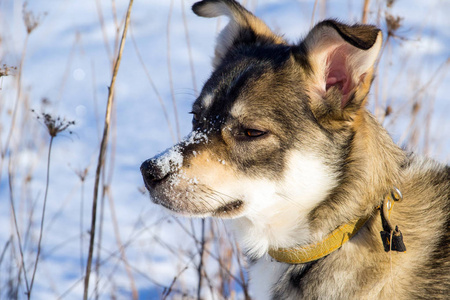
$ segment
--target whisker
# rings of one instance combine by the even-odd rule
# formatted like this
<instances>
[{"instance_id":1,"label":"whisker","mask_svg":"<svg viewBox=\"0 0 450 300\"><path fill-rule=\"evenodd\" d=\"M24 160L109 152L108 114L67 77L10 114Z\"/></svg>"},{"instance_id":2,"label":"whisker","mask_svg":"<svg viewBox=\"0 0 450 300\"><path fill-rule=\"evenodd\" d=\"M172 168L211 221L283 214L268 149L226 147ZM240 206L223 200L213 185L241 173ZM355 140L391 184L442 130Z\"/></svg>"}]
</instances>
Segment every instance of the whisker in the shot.
<instances>
[{"instance_id":1,"label":"whisker","mask_svg":"<svg viewBox=\"0 0 450 300\"><path fill-rule=\"evenodd\" d=\"M303 204L293 200L289 197L288 196L277 192L276 195L278 196L282 199L298 207L298 208L305 209L307 208L303 205Z\"/></svg>"}]
</instances>

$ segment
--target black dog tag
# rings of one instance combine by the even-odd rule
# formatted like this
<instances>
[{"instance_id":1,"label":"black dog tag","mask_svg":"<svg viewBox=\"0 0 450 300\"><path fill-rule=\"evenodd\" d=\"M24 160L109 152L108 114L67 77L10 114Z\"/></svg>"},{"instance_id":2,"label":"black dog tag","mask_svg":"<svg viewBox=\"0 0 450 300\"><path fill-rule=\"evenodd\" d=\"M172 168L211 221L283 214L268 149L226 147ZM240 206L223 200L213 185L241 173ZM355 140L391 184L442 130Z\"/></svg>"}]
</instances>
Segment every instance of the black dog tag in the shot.
<instances>
[{"instance_id":1,"label":"black dog tag","mask_svg":"<svg viewBox=\"0 0 450 300\"><path fill-rule=\"evenodd\" d=\"M380 232L382 241L383 241L384 250L388 253L391 249L393 251L404 252L406 251L406 247L403 241L403 236L401 232L398 228L398 226L397 225L395 229L392 233L392 244L391 241L391 233L386 231L382 231Z\"/></svg>"}]
</instances>

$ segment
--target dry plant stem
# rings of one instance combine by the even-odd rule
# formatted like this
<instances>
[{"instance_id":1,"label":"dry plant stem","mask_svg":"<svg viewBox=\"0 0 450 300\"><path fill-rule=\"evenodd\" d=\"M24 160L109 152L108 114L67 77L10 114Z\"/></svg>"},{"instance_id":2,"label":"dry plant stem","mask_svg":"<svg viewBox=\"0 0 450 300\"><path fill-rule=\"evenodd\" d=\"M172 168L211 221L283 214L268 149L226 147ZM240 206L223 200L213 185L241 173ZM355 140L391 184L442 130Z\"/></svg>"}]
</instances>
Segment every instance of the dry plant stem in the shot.
<instances>
[{"instance_id":1,"label":"dry plant stem","mask_svg":"<svg viewBox=\"0 0 450 300\"><path fill-rule=\"evenodd\" d=\"M206 248L204 248L204 252L206 253L215 260L219 263L220 267L240 285L242 286L242 284L240 281L240 279L235 276L226 266L222 264L221 260L214 254ZM195 244L200 244L200 241L196 238L194 234L187 229L181 222L181 221L177 219L179 218L173 217L172 218L181 228L187 234L197 243ZM168 245L163 243L155 237L153 238L160 243L173 253L176 254L176 252L172 251Z\"/></svg>"},{"instance_id":2,"label":"dry plant stem","mask_svg":"<svg viewBox=\"0 0 450 300\"><path fill-rule=\"evenodd\" d=\"M105 275L105 278L108 278L109 282L119 265L120 261L127 266L125 267L132 269L136 273L145 278L154 285L167 290L167 287L156 281L148 276L148 271L142 271L132 265L127 262L129 261L123 261L120 255L120 250L118 249L112 252L106 248L102 248L103 252L109 254L107 258L103 259L100 264L105 265L109 261L113 259L117 261L113 269L109 275ZM143 229L133 237L123 244L124 251L128 246L129 247L135 238L139 235L145 231L145 229ZM192 260L195 259L193 255L186 264L192 264ZM184 294L180 290L172 289L175 292L179 294ZM177 254L174 249L173 252L175 255ZM103 285L109 284L104 282ZM171 246L165 245L167 248ZM73 285L72 287L69 289L73 289ZM64 294L68 294L65 291Z\"/></svg>"},{"instance_id":3,"label":"dry plant stem","mask_svg":"<svg viewBox=\"0 0 450 300\"><path fill-rule=\"evenodd\" d=\"M389 91L388 84L396 81L391 79L390 76L389 67L388 67L392 57L392 43L389 43L390 39L388 38L384 47L381 54L383 55L384 62L383 71L383 75L376 77L378 88L381 87L381 90L377 90L375 94L377 96L374 102L376 106L374 108L374 112L377 119L383 124L385 119L386 113L386 103L387 99L386 95ZM398 79L398 73L396 77ZM381 75L381 70L379 74ZM392 87L396 85L391 85Z\"/></svg>"},{"instance_id":4,"label":"dry plant stem","mask_svg":"<svg viewBox=\"0 0 450 300\"><path fill-rule=\"evenodd\" d=\"M19 286L21 285L21 269L18 270L17 275L16 274L17 278L14 282L14 274L13 274L15 270L13 269L12 264L10 264L9 273L9 278L13 279L8 281L8 291L11 295L10 298L13 299L18 299ZM11 263L15 260L16 252L14 245L13 243L12 246L10 258Z\"/></svg>"},{"instance_id":5,"label":"dry plant stem","mask_svg":"<svg viewBox=\"0 0 450 300\"><path fill-rule=\"evenodd\" d=\"M114 166L116 149L117 141L117 114L116 105L114 101L112 101L110 126L111 130L111 140L110 151L106 154L109 154L109 173L106 177L106 167L103 168L102 179L102 191L101 200L100 215L97 246L97 258L95 266L95 270L96 278L94 292L95 290L95 299L99 299L100 295L99 287L98 286L100 282L100 271L101 251L103 239L104 213L105 215L105 198L108 194L112 197L110 190L114 172ZM120 29L117 21L115 17L116 31L116 40L120 39L119 38L119 31ZM113 0L113 12L115 16L115 14L115 5ZM115 51L116 51L118 46L115 46ZM113 223L115 220L113 217Z\"/></svg>"},{"instance_id":6,"label":"dry plant stem","mask_svg":"<svg viewBox=\"0 0 450 300\"><path fill-rule=\"evenodd\" d=\"M97 247L97 258L95 266L95 272L96 276L94 292L95 290L95 299L99 299L100 295L98 285L100 281L100 271L101 251L101 247L103 240L104 212L105 214L105 198L111 186L114 172L114 167L117 139L117 115L116 104L113 97L111 110L110 127L110 141L111 139L109 150L105 155L104 161L108 160L105 156L109 155L109 161L108 165L109 173L107 177L106 172L106 164L104 164L102 176L102 190L99 225ZM114 23L116 27L115 41L114 48L114 53L116 53L119 46L120 30L121 24L118 23L115 2L116 1L112 0L112 7ZM114 63L111 67L114 69Z\"/></svg>"},{"instance_id":7,"label":"dry plant stem","mask_svg":"<svg viewBox=\"0 0 450 300\"><path fill-rule=\"evenodd\" d=\"M313 10L312 14L311 19L310 29L312 29L314 25L314 22L316 10L317 6L318 0L315 0L314 3Z\"/></svg>"},{"instance_id":8,"label":"dry plant stem","mask_svg":"<svg viewBox=\"0 0 450 300\"><path fill-rule=\"evenodd\" d=\"M167 110L163 100L156 86L153 81L147 68L145 64L133 35L133 26L130 26L130 29L131 39L136 52L136 54L140 63L143 68L147 78L160 104L170 132L173 142L177 141L172 128Z\"/></svg>"},{"instance_id":9,"label":"dry plant stem","mask_svg":"<svg viewBox=\"0 0 450 300\"><path fill-rule=\"evenodd\" d=\"M240 258L241 252L239 246L235 240L235 245L238 253L235 254L238 263L239 269L239 273L241 280L242 283L241 286L243 290L245 299L247 300L251 299L249 295L248 285L246 281L245 280L244 272L245 270L244 266L243 266Z\"/></svg>"},{"instance_id":10,"label":"dry plant stem","mask_svg":"<svg viewBox=\"0 0 450 300\"><path fill-rule=\"evenodd\" d=\"M379 113L380 103L380 80L377 75L375 79L376 80L375 91L374 90L375 95L374 100L374 113L377 118L380 119ZM388 35L385 42L384 43L381 48L379 55L379 57L375 64L374 69L374 73L378 75L379 65L381 61L386 55L384 55L385 49L390 46L390 35ZM383 60L387 63L388 59L387 58Z\"/></svg>"},{"instance_id":11,"label":"dry plant stem","mask_svg":"<svg viewBox=\"0 0 450 300\"><path fill-rule=\"evenodd\" d=\"M22 241L18 225L17 216L16 210L15 210L13 193L12 178L12 173L10 170L9 175L10 177L8 181L9 182L10 196L10 203L14 222L14 226L15 228L18 241L19 250L20 254L20 258L21 260L18 274L19 280L17 281L20 281L20 274L22 268L24 272L24 276L26 287L26 294L29 295L31 290L30 287L27 277L27 274L23 250ZM11 169L11 159L10 162L9 168Z\"/></svg>"},{"instance_id":12,"label":"dry plant stem","mask_svg":"<svg viewBox=\"0 0 450 300\"><path fill-rule=\"evenodd\" d=\"M45 191L44 200L41 219L39 237L38 241L36 258L32 275L29 290L27 294L29 300L31 297L31 295L35 277L36 272L40 256L42 239L44 226L44 222L46 207L48 192L50 173L51 151L54 138L53 134L52 136L51 134L50 138L48 154L47 163L47 164L46 186Z\"/></svg>"},{"instance_id":13,"label":"dry plant stem","mask_svg":"<svg viewBox=\"0 0 450 300\"><path fill-rule=\"evenodd\" d=\"M138 237L143 234L151 228L155 226L160 226L161 222L167 218L163 217L157 221L149 227L145 227L132 234L123 245L123 249L125 250L137 241ZM136 267L128 263L128 261L122 262L127 265L128 268L132 269L135 273L148 280L152 284L167 291L168 287L160 283L149 276L147 271L142 271ZM101 266L105 265L113 259L121 260L120 255L120 250L110 251L110 249L102 248L102 251L107 254L107 257L102 259L100 263ZM57 299L63 299L74 289L81 283L83 282L83 276L69 287L62 293L60 295ZM165 247L166 247L175 255L179 254L173 249L171 249L169 245L161 243ZM182 291L177 289L172 289L172 291L180 295L184 295ZM114 272L113 270L110 275L105 277L110 278ZM50 252L55 251L55 247L49 251ZM190 264L193 258L193 256L190 261L185 264Z\"/></svg>"},{"instance_id":14,"label":"dry plant stem","mask_svg":"<svg viewBox=\"0 0 450 300\"><path fill-rule=\"evenodd\" d=\"M106 193L105 184L106 186L105 179L105 172L102 172L101 175L101 180L102 192L100 200L100 214L98 234L97 247L97 257L95 265L95 273L96 277L95 281L94 294L95 295L94 299L98 300L100 295L99 294L98 283L99 285L100 279L100 270L101 252L103 237L104 214L105 200L105 191ZM107 160L105 159L105 157L103 161ZM104 167L103 170L104 171Z\"/></svg>"},{"instance_id":15,"label":"dry plant stem","mask_svg":"<svg viewBox=\"0 0 450 300\"><path fill-rule=\"evenodd\" d=\"M111 0L111 5L112 13L116 31L114 43L114 54L115 56L117 52L119 47L120 29L121 28L123 24L123 19L119 25L117 14L116 4L115 0Z\"/></svg>"},{"instance_id":16,"label":"dry plant stem","mask_svg":"<svg viewBox=\"0 0 450 300\"><path fill-rule=\"evenodd\" d=\"M219 232L219 228L216 224L217 228L215 230L215 222L211 222L210 235L212 237L218 236L218 239L215 244L216 248L215 250L218 254L218 262L219 266L226 263L227 258L229 258L229 252L225 244L224 238L220 234L216 234L215 231ZM219 294L226 298L227 296L226 292L231 290L230 284L230 276L227 276L222 268L219 268L218 274L220 285Z\"/></svg>"},{"instance_id":17,"label":"dry plant stem","mask_svg":"<svg viewBox=\"0 0 450 300\"><path fill-rule=\"evenodd\" d=\"M125 270L130 281L132 296L133 299L136 300L139 298L138 291L136 287L135 281L127 260L124 247L120 236L120 232L118 224L115 210L115 206L112 194L109 188L108 190L107 188L106 193L108 197L109 203L112 219L113 226L117 244L120 254L121 259L124 264Z\"/></svg>"},{"instance_id":18,"label":"dry plant stem","mask_svg":"<svg viewBox=\"0 0 450 300\"><path fill-rule=\"evenodd\" d=\"M12 235L5 244L5 245L0 256L0 267L2 263L7 250L8 249L12 239Z\"/></svg>"},{"instance_id":19,"label":"dry plant stem","mask_svg":"<svg viewBox=\"0 0 450 300\"><path fill-rule=\"evenodd\" d=\"M169 82L172 101L175 118L176 126L177 137L179 141L181 139L180 128L178 117L177 107L176 102L173 83L173 78L171 64L171 56L170 52L171 48L170 37L170 29L171 19L173 8L173 0L171 0L170 5L168 18L167 25L167 63L169 75Z\"/></svg>"},{"instance_id":20,"label":"dry plant stem","mask_svg":"<svg viewBox=\"0 0 450 300\"><path fill-rule=\"evenodd\" d=\"M205 246L205 219L202 219L201 222L201 242L199 251L200 259L199 265L198 268L198 278L199 276L198 282L197 295L197 299L201 300L201 290L203 277L202 273L203 265L203 257Z\"/></svg>"},{"instance_id":21,"label":"dry plant stem","mask_svg":"<svg viewBox=\"0 0 450 300\"><path fill-rule=\"evenodd\" d=\"M92 84L93 98L94 114L96 122L96 127L98 136L98 140L100 140L101 134L101 130L99 121L100 119L99 114L98 103L98 99L96 89L97 84L95 72L95 68L94 61L91 61Z\"/></svg>"},{"instance_id":22,"label":"dry plant stem","mask_svg":"<svg viewBox=\"0 0 450 300\"><path fill-rule=\"evenodd\" d=\"M203 251L216 261L219 263L220 269L228 275L230 279L234 280L244 291L244 296L248 298L245 299L250 299L248 291L248 287L245 281L243 273L245 269L238 259L238 261L241 272L241 279L235 276L230 269L231 267L231 257L240 255L240 250L235 251L233 247L231 249L231 256L227 262L223 262L221 258L221 252L219 248L217 252L220 254L217 256L214 254L205 246ZM177 218L172 219L192 238L193 238L196 244L200 245L201 241L199 241L193 233L180 222ZM156 237L154 237L155 241L159 243L170 251L174 254L176 254L170 247L169 245L165 244ZM213 286L212 288L211 282L204 269L203 268L204 273L202 273L203 278L205 278L209 284L211 291L213 291ZM203 256L203 264L205 267L205 259ZM230 286L230 284L227 285Z\"/></svg>"},{"instance_id":23,"label":"dry plant stem","mask_svg":"<svg viewBox=\"0 0 450 300\"><path fill-rule=\"evenodd\" d=\"M422 108L425 96L424 97L424 92L432 85L433 81L441 77L440 73L446 69L450 62L450 58L447 58L437 69L433 74L433 76L414 93L414 98L411 99L412 106L413 108L410 122L407 128L403 133L399 139L399 145L403 144L407 139L410 135L408 143L410 146L414 146L416 138L415 134L417 129L417 117L419 113L420 108ZM434 99L432 103L427 103L427 108L432 109L434 103ZM414 105L417 105L418 110L414 108ZM410 102L408 105L411 106ZM416 130L413 128L416 127Z\"/></svg>"},{"instance_id":24,"label":"dry plant stem","mask_svg":"<svg viewBox=\"0 0 450 300\"><path fill-rule=\"evenodd\" d=\"M365 24L367 23L368 16L369 10L370 0L364 0L364 3L362 17L362 23Z\"/></svg>"},{"instance_id":25,"label":"dry plant stem","mask_svg":"<svg viewBox=\"0 0 450 300\"><path fill-rule=\"evenodd\" d=\"M103 166L109 132L109 126L111 114L111 110L114 91L116 79L122 56L126 35L129 24L130 17L133 0L130 0L126 15L124 27L117 58L115 63L110 86L108 98L105 118L103 135L100 148L96 172L95 179L93 200L91 225L90 232L90 239L88 257L84 285L83 300L88 300L89 282L91 270L95 237L97 204L100 175Z\"/></svg>"},{"instance_id":26,"label":"dry plant stem","mask_svg":"<svg viewBox=\"0 0 450 300\"><path fill-rule=\"evenodd\" d=\"M188 269L187 265L186 267L179 272L174 278L171 283L171 284L167 290L165 291L164 292L161 298L163 300L167 299L167 298L172 291L174 285L178 278L184 271Z\"/></svg>"},{"instance_id":27,"label":"dry plant stem","mask_svg":"<svg viewBox=\"0 0 450 300\"><path fill-rule=\"evenodd\" d=\"M430 135L431 125L431 121L433 114L434 110L434 106L436 97L435 93L436 92L429 92L433 94L428 97L428 103L427 110L425 118L425 122L423 141L423 154L427 156L429 156L430 152L430 145L431 147L430 139L431 133ZM435 91L435 89L431 89L433 90Z\"/></svg>"},{"instance_id":28,"label":"dry plant stem","mask_svg":"<svg viewBox=\"0 0 450 300\"><path fill-rule=\"evenodd\" d=\"M436 80L440 78L444 78L446 70L450 67L450 57L448 57L436 70L430 78L426 83L422 84L420 88L413 92L413 95L415 95L415 97L410 99L397 109L397 114L392 117L390 122L387 126L392 126L393 124L400 115L400 114L413 105L416 98L423 97L423 93L427 91L433 83L435 84L435 85L437 89L438 84L437 84L433 82Z\"/></svg>"},{"instance_id":29,"label":"dry plant stem","mask_svg":"<svg viewBox=\"0 0 450 300\"><path fill-rule=\"evenodd\" d=\"M102 32L102 34L104 42L105 49L109 58L110 58L111 62L113 62L113 55L109 46L108 41L105 25L103 16L101 8L100 0L96 0L96 7L100 24Z\"/></svg>"},{"instance_id":30,"label":"dry plant stem","mask_svg":"<svg viewBox=\"0 0 450 300\"><path fill-rule=\"evenodd\" d=\"M80 266L80 271L82 276L84 272L84 256L83 252L84 246L83 240L84 232L83 226L84 222L84 217L83 219L84 213L84 194L85 178L80 178L81 182L81 187L80 216Z\"/></svg>"},{"instance_id":31,"label":"dry plant stem","mask_svg":"<svg viewBox=\"0 0 450 300\"><path fill-rule=\"evenodd\" d=\"M80 41L81 37L80 33L76 33L74 42L69 53L66 65L59 88L58 94L55 103L56 105L60 104L61 101L63 97L65 88L69 77L73 60L77 46Z\"/></svg>"},{"instance_id":32,"label":"dry plant stem","mask_svg":"<svg viewBox=\"0 0 450 300\"><path fill-rule=\"evenodd\" d=\"M26 54L27 46L30 34L28 33L25 38L24 44L22 52L21 58L18 69L17 78L17 94L12 115L10 128L7 136L5 142L4 148L0 150L1 151L0 156L1 156L0 163L0 182L2 177L3 163L5 160L6 155L9 149L9 145L15 128L15 126L19 104L22 92L21 86L21 82L23 66ZM1 140L0 143L1 145Z\"/></svg>"},{"instance_id":33,"label":"dry plant stem","mask_svg":"<svg viewBox=\"0 0 450 300\"><path fill-rule=\"evenodd\" d=\"M119 33L120 24L119 26L117 15L116 3L115 0L111 0L112 10L113 17L114 23L116 27L116 29ZM115 50L117 50L118 42L118 35L117 33L116 40Z\"/></svg>"},{"instance_id":34,"label":"dry plant stem","mask_svg":"<svg viewBox=\"0 0 450 300\"><path fill-rule=\"evenodd\" d=\"M198 96L198 92L196 84L196 79L194 66L193 62L192 51L190 43L190 40L188 27L187 20L185 12L184 4L184 0L181 0L181 4L182 16L185 34L189 59L191 74L192 81L194 92L196 97Z\"/></svg>"},{"instance_id":35,"label":"dry plant stem","mask_svg":"<svg viewBox=\"0 0 450 300\"><path fill-rule=\"evenodd\" d=\"M81 283L85 280L81 277L69 287L58 297L58 299L62 299L64 298L74 289ZM164 288L166 287L162 285L151 278L145 273L139 270L131 265L127 265L140 275L144 277L148 280L153 284L159 287ZM125 249L133 243L138 236L148 229L146 228L142 229L141 230L141 231L137 233L125 243L123 245L124 249ZM109 252L109 256L108 257L103 259L100 263L100 265L104 265L114 258L118 258L117 254L118 250L114 252ZM104 252L108 252L108 249L103 249Z\"/></svg>"},{"instance_id":36,"label":"dry plant stem","mask_svg":"<svg viewBox=\"0 0 450 300\"><path fill-rule=\"evenodd\" d=\"M450 65L450 55L444 62L439 65L439 66L427 82L422 85L415 93L415 95L419 95L423 93L432 85L433 81L435 81L437 79L444 77L445 74L445 73ZM444 73L444 74L440 74L440 73Z\"/></svg>"}]
</instances>

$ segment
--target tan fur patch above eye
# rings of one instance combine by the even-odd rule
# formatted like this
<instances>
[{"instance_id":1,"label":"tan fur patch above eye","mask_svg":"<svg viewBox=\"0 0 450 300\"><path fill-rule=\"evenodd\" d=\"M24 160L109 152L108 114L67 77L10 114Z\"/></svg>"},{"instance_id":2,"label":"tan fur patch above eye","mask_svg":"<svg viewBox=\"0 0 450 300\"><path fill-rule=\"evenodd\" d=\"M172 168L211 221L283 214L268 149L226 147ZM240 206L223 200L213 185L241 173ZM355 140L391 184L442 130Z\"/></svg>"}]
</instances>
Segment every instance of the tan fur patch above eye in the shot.
<instances>
[{"instance_id":1,"label":"tan fur patch above eye","mask_svg":"<svg viewBox=\"0 0 450 300\"><path fill-rule=\"evenodd\" d=\"M208 109L212 105L213 101L213 96L212 94L209 94L205 95L202 99L202 106L204 109Z\"/></svg>"}]
</instances>

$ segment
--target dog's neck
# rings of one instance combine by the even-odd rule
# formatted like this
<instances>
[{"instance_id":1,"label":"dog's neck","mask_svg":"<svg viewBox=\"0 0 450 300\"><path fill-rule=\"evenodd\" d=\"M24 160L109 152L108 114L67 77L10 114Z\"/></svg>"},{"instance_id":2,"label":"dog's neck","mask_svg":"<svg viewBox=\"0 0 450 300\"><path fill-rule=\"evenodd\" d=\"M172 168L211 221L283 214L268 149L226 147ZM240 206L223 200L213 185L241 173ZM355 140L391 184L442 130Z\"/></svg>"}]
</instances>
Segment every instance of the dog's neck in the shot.
<instances>
[{"instance_id":1,"label":"dog's neck","mask_svg":"<svg viewBox=\"0 0 450 300\"><path fill-rule=\"evenodd\" d=\"M354 136L350 146L351 150L346 160L347 161L345 173L341 182L332 192L329 197L313 210L310 214L311 232L329 232L338 226L352 220L372 214L374 207L378 206L386 194L395 186L400 186L402 181L401 166L406 160L405 154L392 140L388 133L366 109L361 109L353 121Z\"/></svg>"}]
</instances>

